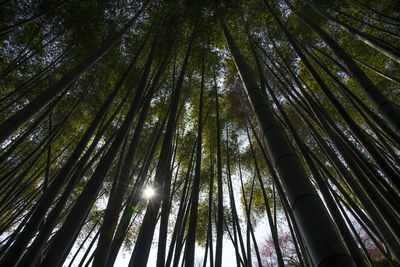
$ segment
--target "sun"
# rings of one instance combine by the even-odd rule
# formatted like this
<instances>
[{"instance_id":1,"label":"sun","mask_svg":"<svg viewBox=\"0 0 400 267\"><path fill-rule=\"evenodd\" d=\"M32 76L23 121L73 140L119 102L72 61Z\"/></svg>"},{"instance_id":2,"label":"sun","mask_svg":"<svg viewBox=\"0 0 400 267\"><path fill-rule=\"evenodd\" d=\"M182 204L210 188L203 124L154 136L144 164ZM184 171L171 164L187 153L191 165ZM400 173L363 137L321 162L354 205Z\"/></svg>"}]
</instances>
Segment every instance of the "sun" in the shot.
<instances>
[{"instance_id":1,"label":"sun","mask_svg":"<svg viewBox=\"0 0 400 267\"><path fill-rule=\"evenodd\" d=\"M146 187L143 191L143 197L147 199L150 199L154 196L155 192L153 188L151 187Z\"/></svg>"}]
</instances>

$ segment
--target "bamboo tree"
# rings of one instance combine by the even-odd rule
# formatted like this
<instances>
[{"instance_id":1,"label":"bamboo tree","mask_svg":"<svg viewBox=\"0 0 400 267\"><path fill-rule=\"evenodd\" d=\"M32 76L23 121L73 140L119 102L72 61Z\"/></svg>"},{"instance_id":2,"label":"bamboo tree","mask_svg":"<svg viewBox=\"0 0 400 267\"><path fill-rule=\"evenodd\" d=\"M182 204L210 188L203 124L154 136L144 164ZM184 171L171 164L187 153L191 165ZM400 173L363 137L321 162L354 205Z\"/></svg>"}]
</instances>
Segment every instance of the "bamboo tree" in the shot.
<instances>
[{"instance_id":1,"label":"bamboo tree","mask_svg":"<svg viewBox=\"0 0 400 267\"><path fill-rule=\"evenodd\" d=\"M313 68L300 49L294 41L291 36L283 25L275 15L276 20L284 32L286 36L289 40L292 46L303 62L308 70L319 86L324 92L332 103L335 108L344 119L352 131L367 150L370 154L378 163L381 168L385 173L396 185L399 188L397 185L398 181L398 176L391 166L388 165L386 161L376 149L373 143L369 142L364 134L358 126L354 122L347 113L339 102L331 92L321 78ZM273 10L269 8L270 12ZM300 15L297 11L296 14ZM313 23L312 25L316 27ZM316 29L313 27L314 31ZM331 41L334 42L332 38ZM344 64L348 63L346 61ZM371 88L371 86L368 87Z\"/></svg>"},{"instance_id":2,"label":"bamboo tree","mask_svg":"<svg viewBox=\"0 0 400 267\"><path fill-rule=\"evenodd\" d=\"M229 130L227 126L226 128L226 153L227 161L226 165L227 173L227 180L229 196L230 202L232 219L233 223L233 232L235 240L236 246L240 247L242 254L243 261L245 265L248 265L249 263L248 257L250 257L250 255L246 255L246 251L245 249L243 240L241 227L239 221L237 212L235 198L233 188L231 170L230 158L229 147ZM237 250L237 254L240 256L238 249Z\"/></svg>"},{"instance_id":3,"label":"bamboo tree","mask_svg":"<svg viewBox=\"0 0 400 267\"><path fill-rule=\"evenodd\" d=\"M219 112L218 90L217 85L215 71L214 74L214 80L215 98L216 120L216 134L217 156L217 191L218 197L217 204L217 208L218 216L217 214L216 245L216 249L215 266L222 266L222 251L223 241L222 243L223 237L223 194L222 175L222 171L221 148L221 140Z\"/></svg>"},{"instance_id":4,"label":"bamboo tree","mask_svg":"<svg viewBox=\"0 0 400 267\"><path fill-rule=\"evenodd\" d=\"M195 246L196 234L197 223L198 203L199 199L201 166L202 144L203 115L203 106L204 84L204 70L205 66L204 57L203 53L201 60L201 80L200 97L199 104L198 127L197 137L196 160L195 171L192 188L190 210L190 214L189 225L185 247L185 266L189 267L194 265Z\"/></svg>"},{"instance_id":5,"label":"bamboo tree","mask_svg":"<svg viewBox=\"0 0 400 267\"><path fill-rule=\"evenodd\" d=\"M0 29L12 28L1 41L0 80L0 141L0 265L21 267L74 265L111 267L117 263L122 246L131 256L129 266L145 266L154 263L148 257L157 251L156 266L218 266L227 265L247 266L262 265L266 260L276 265L323 266L375 266L377 259L368 253L373 245L388 266L397 266L400 253L399 138L396 113L388 114L392 127L380 114L377 106L398 108L394 102L399 99L396 81L397 63L381 54L367 55L372 50L356 40L358 33L378 49L395 56L398 24L395 20L395 1L385 0L385 5L357 1L325 6L315 3L314 9L306 11L308 0L296 4L272 1L224 1L218 4L199 1L184 1L168 6L146 0L130 3L112 0L107 3L88 1L72 6L68 0L46 7L40 1L26 3L0 0L5 12L0 23ZM264 259L257 234L263 227L253 223L263 200L271 234L268 245L270 259ZM224 232L234 251L230 262L222 249ZM145 186L155 187L156 196L146 201L142 194ZM334 19L348 27L350 35L332 24ZM204 244L204 254L195 258L195 248ZM243 213L238 210L237 193L242 195ZM188 60L192 55L203 61L199 64ZM254 114L260 128L256 130L252 124ZM221 155L221 142L225 142L226 155ZM224 158L227 162L224 181L222 167ZM226 137L220 135L223 124L227 131ZM209 116L216 118L209 126L206 121ZM225 183L228 201L223 201ZM202 149L202 143L210 144L210 149ZM157 240L153 238L155 229L159 230ZM378 98L375 107L369 99ZM203 40L195 46L196 36ZM210 176L205 184L202 175ZM280 230L291 231L281 236ZM206 86L214 86L210 92Z\"/></svg>"},{"instance_id":6,"label":"bamboo tree","mask_svg":"<svg viewBox=\"0 0 400 267\"><path fill-rule=\"evenodd\" d=\"M212 219L213 214L212 211L213 202L214 182L214 157L212 151L212 146L210 141L210 161L211 159L210 166L210 179L209 183L208 202L208 214L207 235L207 241L205 251L205 255L203 258L203 267L206 267L207 264L208 250L210 250L210 259L209 261L210 267L214 267L214 252L213 248Z\"/></svg>"},{"instance_id":7,"label":"bamboo tree","mask_svg":"<svg viewBox=\"0 0 400 267\"><path fill-rule=\"evenodd\" d=\"M260 90L250 69L244 60L232 38L226 25L222 18L220 20L227 44L231 52L240 76L258 120L263 129L265 141L268 145L270 155L278 172L288 196L289 202L300 227L303 237L310 249L310 253L314 264L318 266L323 261L329 259L330 263L344 264L348 266L354 266L354 263L346 251L334 226L314 189L311 185L305 172L290 145L287 138L271 112L269 107ZM318 247L322 244L329 244L324 251L320 251ZM325 227L317 235L315 232L315 227Z\"/></svg>"}]
</instances>

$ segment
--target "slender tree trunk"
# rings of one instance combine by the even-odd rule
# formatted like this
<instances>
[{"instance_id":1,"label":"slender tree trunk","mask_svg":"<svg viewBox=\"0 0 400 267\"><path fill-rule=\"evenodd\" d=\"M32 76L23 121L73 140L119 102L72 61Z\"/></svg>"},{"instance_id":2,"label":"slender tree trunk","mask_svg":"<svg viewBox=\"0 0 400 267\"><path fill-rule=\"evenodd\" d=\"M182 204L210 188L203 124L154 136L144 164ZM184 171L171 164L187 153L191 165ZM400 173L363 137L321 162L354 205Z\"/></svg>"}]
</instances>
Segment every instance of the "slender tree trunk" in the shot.
<instances>
[{"instance_id":1,"label":"slender tree trunk","mask_svg":"<svg viewBox=\"0 0 400 267\"><path fill-rule=\"evenodd\" d=\"M372 71L378 75L389 80L398 85L400 85L400 79L397 78L389 74L383 72L361 61L355 58L353 58L354 60L355 61L368 69Z\"/></svg>"},{"instance_id":2,"label":"slender tree trunk","mask_svg":"<svg viewBox=\"0 0 400 267\"><path fill-rule=\"evenodd\" d=\"M209 188L208 209L208 225L207 236L209 241L210 257L210 267L214 267L214 261L213 242L213 237L212 230L213 232L212 221L212 215L213 217L212 209L214 186L214 157L212 152L211 141L210 143L210 166L210 179Z\"/></svg>"},{"instance_id":3,"label":"slender tree trunk","mask_svg":"<svg viewBox=\"0 0 400 267\"><path fill-rule=\"evenodd\" d=\"M216 132L217 154L217 194L218 198L217 203L217 217L216 240L216 249L215 266L222 266L222 258L223 236L223 193L222 168L221 145L221 135L219 114L219 110L218 91L216 79L214 71L215 102L216 108Z\"/></svg>"},{"instance_id":4,"label":"slender tree trunk","mask_svg":"<svg viewBox=\"0 0 400 267\"><path fill-rule=\"evenodd\" d=\"M233 188L232 180L230 163L229 142L229 130L227 126L226 129L226 152L227 162L226 166L227 172L227 180L229 196L231 208L232 220L234 235L236 243L239 243L243 258L244 262L247 266L249 262L247 258L251 255L246 255L246 251L243 240L242 232L240 224L238 217L235 198ZM240 255L240 253L237 254Z\"/></svg>"},{"instance_id":5,"label":"slender tree trunk","mask_svg":"<svg viewBox=\"0 0 400 267\"><path fill-rule=\"evenodd\" d=\"M72 265L75 259L81 251L84 246L84 245L89 238L92 233L98 225L99 223L99 221L97 221L89 231L87 235L80 245L72 258L69 263L68 267L72 267Z\"/></svg>"},{"instance_id":6,"label":"slender tree trunk","mask_svg":"<svg viewBox=\"0 0 400 267\"><path fill-rule=\"evenodd\" d=\"M199 105L198 126L197 138L196 161L195 171L192 188L191 199L191 207L190 214L189 225L185 247L185 266L188 267L194 266L195 246L196 237L197 221L198 205L200 188L201 168L202 146L202 140L203 118L203 106L204 84L204 53L202 56L202 61L201 74L202 72L200 95Z\"/></svg>"},{"instance_id":7,"label":"slender tree trunk","mask_svg":"<svg viewBox=\"0 0 400 267\"><path fill-rule=\"evenodd\" d=\"M171 190L171 181L170 179L172 175L173 168L171 168L171 172L169 176L164 180L163 191L162 193L163 197L161 211L161 217L159 235L158 247L157 252L157 260L156 265L160 267L166 266L165 265L166 249L167 245L168 223L172 199ZM179 133L177 129L175 136L175 149L174 154L171 165L174 163L177 149L178 145ZM180 109L177 115L176 121L176 125L179 117L181 109ZM176 174L178 175L178 169ZM175 124L174 128L176 128ZM173 82L174 84L174 77Z\"/></svg>"},{"instance_id":8,"label":"slender tree trunk","mask_svg":"<svg viewBox=\"0 0 400 267\"><path fill-rule=\"evenodd\" d=\"M361 183L368 194L377 206L380 212L394 232L392 233L398 233L398 227L397 216L395 216L392 209L384 201L382 196L388 196L378 181L382 179L380 175L375 169L371 169L369 164L365 161L364 157L344 135L338 127L332 121L324 109L322 109L316 98L312 99L304 89L302 84L298 81L297 77L292 75L302 93L306 98L305 102L309 105L309 108L305 108L303 104L304 111L318 123L324 130L326 132L351 168L350 169ZM302 114L299 113L305 122L307 121ZM393 250L397 247L392 243ZM287 98L289 102L293 102L291 99ZM392 237L386 236L388 240ZM301 96L297 95L299 98L303 98ZM375 188L372 186L379 186ZM380 190L378 193L376 189ZM370 177L376 177L373 179Z\"/></svg>"},{"instance_id":9,"label":"slender tree trunk","mask_svg":"<svg viewBox=\"0 0 400 267\"><path fill-rule=\"evenodd\" d=\"M78 265L78 267L82 267L84 263L85 262L87 257L96 241L97 240L100 233L100 232L99 230L93 238L91 242L85 252L85 253L82 258Z\"/></svg>"}]
</instances>

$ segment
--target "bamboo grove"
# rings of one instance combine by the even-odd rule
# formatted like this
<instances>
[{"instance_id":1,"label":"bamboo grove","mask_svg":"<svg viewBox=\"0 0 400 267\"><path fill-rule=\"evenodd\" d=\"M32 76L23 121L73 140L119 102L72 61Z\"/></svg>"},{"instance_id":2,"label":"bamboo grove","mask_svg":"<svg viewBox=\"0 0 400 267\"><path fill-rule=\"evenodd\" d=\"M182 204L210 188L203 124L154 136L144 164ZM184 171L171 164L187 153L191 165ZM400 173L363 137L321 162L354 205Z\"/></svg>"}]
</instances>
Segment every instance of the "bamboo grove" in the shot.
<instances>
[{"instance_id":1,"label":"bamboo grove","mask_svg":"<svg viewBox=\"0 0 400 267\"><path fill-rule=\"evenodd\" d=\"M45 266L119 266L123 255L127 266L229 266L230 257L237 266L400 266L400 5L394 0L371 1L359 0L322 1L302 0L171 1L167 0L149 1L5 0L0 2L0 150L0 266L12 267ZM151 197L143 197L144 190L155 192Z\"/></svg>"}]
</instances>

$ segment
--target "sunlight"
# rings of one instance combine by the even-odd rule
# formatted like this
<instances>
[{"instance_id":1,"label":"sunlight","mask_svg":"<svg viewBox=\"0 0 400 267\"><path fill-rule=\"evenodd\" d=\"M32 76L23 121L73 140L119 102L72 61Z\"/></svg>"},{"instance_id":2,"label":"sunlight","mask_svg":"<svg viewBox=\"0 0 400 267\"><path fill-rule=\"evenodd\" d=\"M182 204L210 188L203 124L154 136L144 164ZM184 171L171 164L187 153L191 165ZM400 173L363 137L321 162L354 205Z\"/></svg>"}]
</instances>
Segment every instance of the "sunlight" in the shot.
<instances>
[{"instance_id":1,"label":"sunlight","mask_svg":"<svg viewBox=\"0 0 400 267\"><path fill-rule=\"evenodd\" d=\"M151 199L153 197L155 193L153 188L151 187L146 187L143 191L143 197L147 199Z\"/></svg>"}]
</instances>

